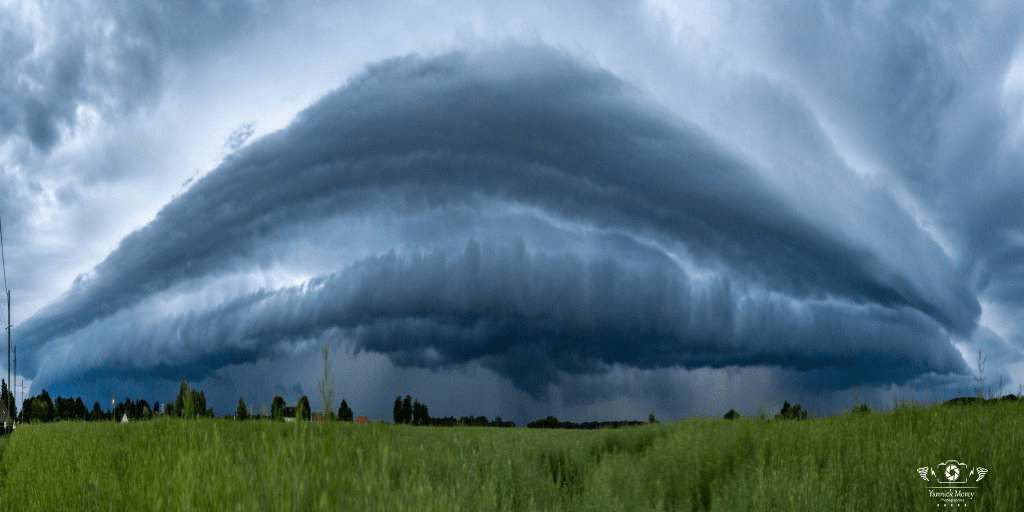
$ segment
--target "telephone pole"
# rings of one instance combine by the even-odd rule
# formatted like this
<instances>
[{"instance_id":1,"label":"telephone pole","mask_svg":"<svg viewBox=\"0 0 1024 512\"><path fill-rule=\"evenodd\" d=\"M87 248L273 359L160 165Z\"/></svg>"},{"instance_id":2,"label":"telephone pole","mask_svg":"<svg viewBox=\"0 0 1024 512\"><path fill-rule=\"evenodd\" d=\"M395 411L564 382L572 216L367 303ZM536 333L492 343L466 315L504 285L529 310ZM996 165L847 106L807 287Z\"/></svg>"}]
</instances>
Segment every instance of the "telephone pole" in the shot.
<instances>
[{"instance_id":1,"label":"telephone pole","mask_svg":"<svg viewBox=\"0 0 1024 512\"><path fill-rule=\"evenodd\" d=\"M6 328L8 336L8 347L7 374L8 396L13 398L11 376L11 333L12 329L11 318L11 303L10 290L7 285L5 257L3 249L2 226L0 222L0 264L2 264L2 268L7 301L7 323ZM10 419L8 422L8 428L13 428L13 417L10 405L13 400L5 400L4 406Z\"/></svg>"}]
</instances>

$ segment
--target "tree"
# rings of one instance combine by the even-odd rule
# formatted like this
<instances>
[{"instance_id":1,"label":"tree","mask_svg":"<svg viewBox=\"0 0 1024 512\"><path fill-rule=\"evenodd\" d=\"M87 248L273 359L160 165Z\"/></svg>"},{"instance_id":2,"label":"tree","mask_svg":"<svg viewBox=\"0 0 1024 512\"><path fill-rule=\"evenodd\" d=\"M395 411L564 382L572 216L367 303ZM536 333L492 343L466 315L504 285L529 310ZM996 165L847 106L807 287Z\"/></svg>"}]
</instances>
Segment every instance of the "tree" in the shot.
<instances>
[{"instance_id":1,"label":"tree","mask_svg":"<svg viewBox=\"0 0 1024 512\"><path fill-rule=\"evenodd\" d=\"M338 420L350 422L353 421L353 412L345 400L343 399L340 405L338 412Z\"/></svg>"},{"instance_id":2,"label":"tree","mask_svg":"<svg viewBox=\"0 0 1024 512\"><path fill-rule=\"evenodd\" d=\"M183 380L180 385L180 389L175 402L175 410L179 416L190 418L194 417L195 413L195 409L193 401L193 394L188 382Z\"/></svg>"},{"instance_id":3,"label":"tree","mask_svg":"<svg viewBox=\"0 0 1024 512\"><path fill-rule=\"evenodd\" d=\"M285 403L284 398L278 395L273 398L272 405L272 418L277 421L283 421L284 417L284 413Z\"/></svg>"},{"instance_id":4,"label":"tree","mask_svg":"<svg viewBox=\"0 0 1024 512\"><path fill-rule=\"evenodd\" d=\"M159 414L160 414L160 405L161 405L159 401L156 401L153 406L153 411L154 415Z\"/></svg>"},{"instance_id":5,"label":"tree","mask_svg":"<svg viewBox=\"0 0 1024 512\"><path fill-rule=\"evenodd\" d=\"M241 396L238 405L236 409L236 419L241 420L246 420L248 417L248 411L244 400Z\"/></svg>"},{"instance_id":6,"label":"tree","mask_svg":"<svg viewBox=\"0 0 1024 512\"><path fill-rule=\"evenodd\" d=\"M135 403L135 410L138 418L145 419L150 418L152 414L152 410L148 403L145 399L141 399Z\"/></svg>"},{"instance_id":7,"label":"tree","mask_svg":"<svg viewBox=\"0 0 1024 512\"><path fill-rule=\"evenodd\" d=\"M412 421L412 401L411 396L407 395L403 401L402 406L402 413L403 423L410 424Z\"/></svg>"},{"instance_id":8,"label":"tree","mask_svg":"<svg viewBox=\"0 0 1024 512\"><path fill-rule=\"evenodd\" d=\"M296 412L296 418L300 420L311 420L311 412L309 400L307 396L303 395L299 400Z\"/></svg>"},{"instance_id":9,"label":"tree","mask_svg":"<svg viewBox=\"0 0 1024 512\"><path fill-rule=\"evenodd\" d=\"M44 422L49 422L52 418L52 408L48 402L37 396L32 400L31 407L33 421Z\"/></svg>"},{"instance_id":10,"label":"tree","mask_svg":"<svg viewBox=\"0 0 1024 512\"><path fill-rule=\"evenodd\" d=\"M114 421L120 421L126 415L124 403L117 403L113 410L113 415Z\"/></svg>"},{"instance_id":11,"label":"tree","mask_svg":"<svg viewBox=\"0 0 1024 512\"><path fill-rule=\"evenodd\" d=\"M32 423L32 412L31 408L32 398L24 398L21 412L19 415L19 422Z\"/></svg>"},{"instance_id":12,"label":"tree","mask_svg":"<svg viewBox=\"0 0 1024 512\"><path fill-rule=\"evenodd\" d=\"M786 401L784 401L784 405L780 411L775 417L775 419L807 419L807 415L806 411L802 410L799 404L792 406Z\"/></svg>"},{"instance_id":13,"label":"tree","mask_svg":"<svg viewBox=\"0 0 1024 512\"><path fill-rule=\"evenodd\" d=\"M78 397L75 402L75 418L79 420L87 420L88 416L88 410L86 406L81 397Z\"/></svg>"},{"instance_id":14,"label":"tree","mask_svg":"<svg viewBox=\"0 0 1024 512\"><path fill-rule=\"evenodd\" d=\"M207 410L206 402L205 393L202 391L193 391L193 397L195 416L213 416L212 411Z\"/></svg>"},{"instance_id":15,"label":"tree","mask_svg":"<svg viewBox=\"0 0 1024 512\"><path fill-rule=\"evenodd\" d=\"M31 403L33 421L48 422L52 421L54 419L53 412L53 403L50 396L46 390L44 389L41 393L32 399L32 405Z\"/></svg>"},{"instance_id":16,"label":"tree","mask_svg":"<svg viewBox=\"0 0 1024 512\"><path fill-rule=\"evenodd\" d=\"M98 401L94 403L91 414L89 418L92 421L98 421L103 419L103 413L100 405Z\"/></svg>"},{"instance_id":17,"label":"tree","mask_svg":"<svg viewBox=\"0 0 1024 512\"><path fill-rule=\"evenodd\" d=\"M135 404L127 395L123 403L124 409L124 413L132 420L137 419L138 415Z\"/></svg>"},{"instance_id":18,"label":"tree","mask_svg":"<svg viewBox=\"0 0 1024 512\"><path fill-rule=\"evenodd\" d=\"M393 408L393 420L394 424L398 424L403 423L403 409L401 397L397 395Z\"/></svg>"},{"instance_id":19,"label":"tree","mask_svg":"<svg viewBox=\"0 0 1024 512\"><path fill-rule=\"evenodd\" d=\"M322 379L318 384L323 414L326 420L334 414L331 410L334 398L334 391L333 382L331 374L331 363L329 357L329 348L327 343L323 343L322 353L324 372Z\"/></svg>"},{"instance_id":20,"label":"tree","mask_svg":"<svg viewBox=\"0 0 1024 512\"><path fill-rule=\"evenodd\" d=\"M740 414L736 411L734 409L730 409L724 416L724 419L731 420L731 419L735 419L740 417Z\"/></svg>"},{"instance_id":21,"label":"tree","mask_svg":"<svg viewBox=\"0 0 1024 512\"><path fill-rule=\"evenodd\" d=\"M8 388L6 381L0 378L0 400L12 418L17 416L17 412L15 398Z\"/></svg>"},{"instance_id":22,"label":"tree","mask_svg":"<svg viewBox=\"0 0 1024 512\"><path fill-rule=\"evenodd\" d=\"M414 402L412 412L412 420L414 425L428 425L430 422L429 412L427 406L421 403L418 400Z\"/></svg>"}]
</instances>

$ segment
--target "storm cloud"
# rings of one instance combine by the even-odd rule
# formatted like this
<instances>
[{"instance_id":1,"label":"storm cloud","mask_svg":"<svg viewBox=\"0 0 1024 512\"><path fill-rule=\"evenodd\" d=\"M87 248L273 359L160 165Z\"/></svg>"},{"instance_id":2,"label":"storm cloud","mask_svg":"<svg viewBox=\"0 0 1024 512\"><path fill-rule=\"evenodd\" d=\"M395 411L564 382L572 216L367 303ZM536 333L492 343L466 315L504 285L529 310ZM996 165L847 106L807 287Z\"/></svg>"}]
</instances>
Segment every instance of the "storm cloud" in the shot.
<instances>
[{"instance_id":1,"label":"storm cloud","mask_svg":"<svg viewBox=\"0 0 1024 512\"><path fill-rule=\"evenodd\" d=\"M393 394L415 391L439 414L513 414L518 421L564 412L585 420L619 411L668 418L800 401L820 412L842 410L863 397L878 407L898 398L944 399L983 379L1016 393L1024 367L1024 174L1024 32L1018 5L793 2L782 4L627 2L350 2L277 6L256 2L12 5L0 9L0 139L0 196L21 378L35 391L166 398L183 378L202 384L219 412L238 398L311 395L321 343L335 350L339 389L381 418Z\"/></svg>"},{"instance_id":2,"label":"storm cloud","mask_svg":"<svg viewBox=\"0 0 1024 512\"><path fill-rule=\"evenodd\" d=\"M111 366L217 369L217 364L258 359L282 344L340 329L358 349L386 354L399 366L445 367L479 361L539 398L562 374L599 373L616 363L640 368L769 365L805 370L835 368L835 386L903 382L925 372L962 372L965 366L946 334L971 332L979 306L941 250L885 198L873 199L879 211L869 232L889 232L884 254L868 240L843 235L786 203L751 163L742 161L692 125L664 116L623 80L547 47L509 45L480 51L394 59L379 63L301 113L289 127L250 144L165 207L152 223L129 236L91 274L78 280L67 296L36 315L26 332L41 383L75 371L107 371ZM334 263L337 268L297 286L254 292L185 314L147 320L146 315L125 313L151 298L192 283L290 258L279 253L297 238L368 218L392 225L396 243L383 254ZM913 264L891 257L891 252L913 256ZM872 190L847 192L866 200ZM330 247L319 250L330 268Z\"/></svg>"}]
</instances>

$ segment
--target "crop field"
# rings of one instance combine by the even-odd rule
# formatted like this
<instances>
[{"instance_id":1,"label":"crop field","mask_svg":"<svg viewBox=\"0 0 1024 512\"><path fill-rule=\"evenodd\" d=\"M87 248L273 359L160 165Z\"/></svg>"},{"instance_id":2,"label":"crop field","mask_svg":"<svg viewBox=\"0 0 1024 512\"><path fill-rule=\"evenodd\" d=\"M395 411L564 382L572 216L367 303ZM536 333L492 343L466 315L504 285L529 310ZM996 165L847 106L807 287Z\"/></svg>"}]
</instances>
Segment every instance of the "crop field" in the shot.
<instances>
[{"instance_id":1,"label":"crop field","mask_svg":"<svg viewBox=\"0 0 1024 512\"><path fill-rule=\"evenodd\" d=\"M696 419L613 430L592 431L372 425L360 426L348 423L157 419L126 424L67 422L22 426L0 443L0 497L3 510L445 510L931 510L943 504L927 493L935 478L926 483L915 470L954 459L989 471L983 480L973 483L975 496L961 504L969 510L1024 510L1024 402L967 406L898 407L891 413L852 414L805 421Z\"/></svg>"}]
</instances>

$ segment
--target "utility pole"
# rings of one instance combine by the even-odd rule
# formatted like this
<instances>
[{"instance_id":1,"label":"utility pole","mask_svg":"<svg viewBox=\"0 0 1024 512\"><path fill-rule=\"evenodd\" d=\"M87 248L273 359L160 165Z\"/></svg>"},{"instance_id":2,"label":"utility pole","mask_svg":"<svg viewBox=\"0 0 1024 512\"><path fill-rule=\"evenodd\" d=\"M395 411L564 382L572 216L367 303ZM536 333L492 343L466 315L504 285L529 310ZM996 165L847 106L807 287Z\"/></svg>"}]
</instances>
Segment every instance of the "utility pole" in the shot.
<instances>
[{"instance_id":1,"label":"utility pole","mask_svg":"<svg viewBox=\"0 0 1024 512\"><path fill-rule=\"evenodd\" d=\"M8 337L7 384L9 388L8 395L13 399L12 383L11 378L11 332L12 328L11 319L11 300L9 287L7 287L5 258L3 250L2 223L0 223L0 263L2 263L2 268L7 301L7 323L6 328ZM4 402L4 407L8 409L7 414L11 417L8 428L13 428L13 417L11 412L10 401Z\"/></svg>"}]
</instances>

